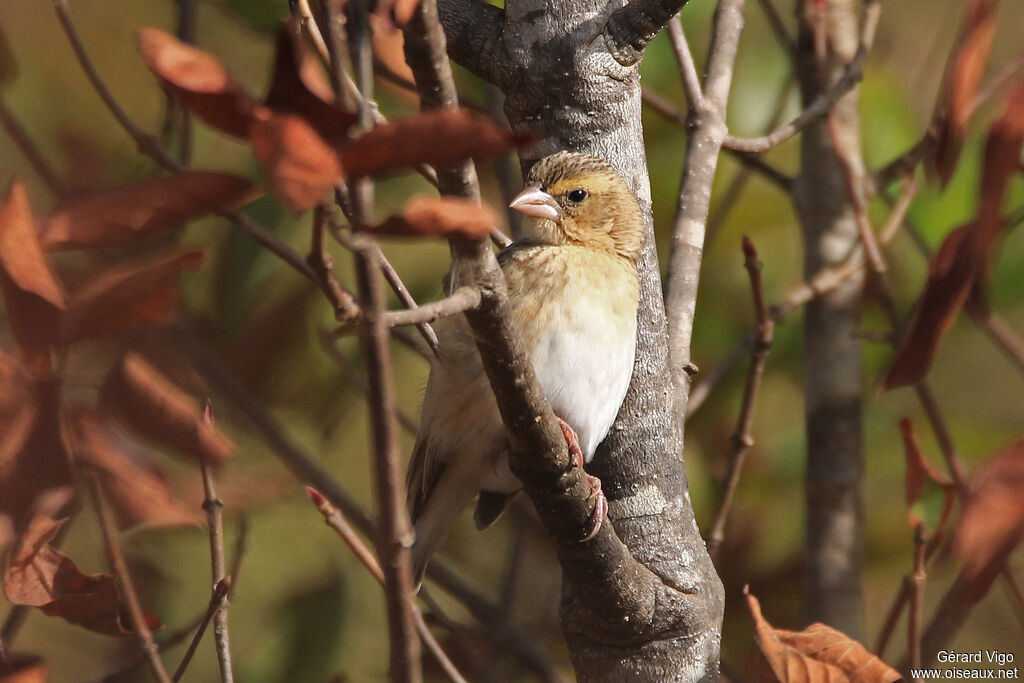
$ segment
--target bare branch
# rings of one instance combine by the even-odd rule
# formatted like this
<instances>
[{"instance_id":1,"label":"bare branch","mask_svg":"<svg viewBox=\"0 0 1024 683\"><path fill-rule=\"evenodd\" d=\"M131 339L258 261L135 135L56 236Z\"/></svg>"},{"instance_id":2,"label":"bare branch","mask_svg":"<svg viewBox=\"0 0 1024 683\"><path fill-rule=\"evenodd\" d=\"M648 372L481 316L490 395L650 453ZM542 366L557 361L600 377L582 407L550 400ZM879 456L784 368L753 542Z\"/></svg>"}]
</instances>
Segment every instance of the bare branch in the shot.
<instances>
[{"instance_id":1,"label":"bare branch","mask_svg":"<svg viewBox=\"0 0 1024 683\"><path fill-rule=\"evenodd\" d=\"M319 512L323 515L325 523L337 533L365 567L383 588L385 584L385 575L373 554L362 541L340 511L330 504L328 500L313 487L307 487L307 492ZM452 662L430 631L423 617L421 610L416 606L414 615L418 633L432 655L452 681L459 683L467 682Z\"/></svg>"},{"instance_id":2,"label":"bare branch","mask_svg":"<svg viewBox=\"0 0 1024 683\"><path fill-rule=\"evenodd\" d=\"M786 52L791 60L795 62L796 48L796 42L786 27L778 11L772 3L772 0L757 0L758 4L762 10L769 25L776 39Z\"/></svg>"},{"instance_id":3,"label":"bare branch","mask_svg":"<svg viewBox=\"0 0 1024 683\"><path fill-rule=\"evenodd\" d=\"M451 295L441 300L425 304L417 308L404 311L390 311L385 314L384 321L388 327L433 322L441 318L459 314L479 307L481 300L481 294L479 288L462 286L454 290Z\"/></svg>"},{"instance_id":4,"label":"bare branch","mask_svg":"<svg viewBox=\"0 0 1024 683\"><path fill-rule=\"evenodd\" d=\"M207 628L226 600L231 586L231 578L225 578L215 583L209 604L187 649L172 678L173 683L180 681L192 659L197 648ZM227 680L231 680L229 667L229 676Z\"/></svg>"},{"instance_id":5,"label":"bare branch","mask_svg":"<svg viewBox=\"0 0 1024 683\"><path fill-rule=\"evenodd\" d=\"M687 100L691 109L701 110L706 106L700 80L693 57L682 27L681 18L677 17L668 21L667 30L683 85Z\"/></svg>"},{"instance_id":6,"label":"bare branch","mask_svg":"<svg viewBox=\"0 0 1024 683\"><path fill-rule=\"evenodd\" d=\"M908 619L908 652L909 664L912 669L920 669L922 665L921 656L920 623L922 618L924 589L927 576L925 567L927 556L927 541L924 525L919 523L915 526L914 535L913 571L910 582L910 609Z\"/></svg>"},{"instance_id":7,"label":"bare branch","mask_svg":"<svg viewBox=\"0 0 1024 683\"><path fill-rule=\"evenodd\" d=\"M223 512L223 502L217 497L210 464L204 460L200 462L204 491L203 508L206 513L209 530L211 559L211 570L214 587L211 605L213 611L215 644L222 683L233 683L232 661L230 651L228 624L228 593L233 580L227 573L224 547ZM208 427L213 427L213 415L211 406L208 401L204 409L204 421Z\"/></svg>"},{"instance_id":8,"label":"bare branch","mask_svg":"<svg viewBox=\"0 0 1024 683\"><path fill-rule=\"evenodd\" d=\"M357 249L356 270L359 292L364 314L361 341L368 371L369 394L374 452L378 522L377 546L384 570L391 657L390 671L395 680L413 682L421 680L419 639L415 631L413 583L410 550L413 540L413 532L405 506L398 461L398 441L394 426L394 392L388 340L388 332L383 315L383 298L378 277L380 269L376 249Z\"/></svg>"},{"instance_id":9,"label":"bare branch","mask_svg":"<svg viewBox=\"0 0 1024 683\"><path fill-rule=\"evenodd\" d=\"M743 237L744 265L749 275L757 323L757 331L751 355L751 362L736 430L732 438L732 450L729 457L729 468L717 512L709 535L708 548L713 560L718 560L718 552L725 537L725 527L747 452L754 442L750 433L753 419L753 409L774 335L774 323L769 316L765 303L760 271L762 266L752 242L746 237Z\"/></svg>"},{"instance_id":10,"label":"bare branch","mask_svg":"<svg viewBox=\"0 0 1024 683\"><path fill-rule=\"evenodd\" d=\"M683 8L687 0L633 0L611 14L605 28L609 51L621 65L630 66L640 61L646 47L659 31Z\"/></svg>"},{"instance_id":11,"label":"bare branch","mask_svg":"<svg viewBox=\"0 0 1024 683\"><path fill-rule=\"evenodd\" d=\"M690 362L690 349L699 276L712 186L722 142L726 135L725 116L728 95L743 22L744 0L720 0L716 11L704 90L705 108L694 111L694 127L687 147L680 186L665 288L665 298L668 320L670 365L675 389L675 408L679 421L685 415L691 380L686 368Z\"/></svg>"},{"instance_id":12,"label":"bare branch","mask_svg":"<svg viewBox=\"0 0 1024 683\"><path fill-rule=\"evenodd\" d=\"M324 234L326 218L326 210L323 204L315 206L312 217L311 246L306 262L315 273L318 281L336 313L336 317L347 320L358 314L358 306L353 299L350 293L346 292L336 279L333 272L333 260L324 247Z\"/></svg>"},{"instance_id":13,"label":"bare branch","mask_svg":"<svg viewBox=\"0 0 1024 683\"><path fill-rule=\"evenodd\" d=\"M118 593L126 605L133 631L143 650L151 673L160 683L171 683L171 679L166 670L142 610L140 601L129 572L122 552L115 520L96 474L90 469L84 468L84 474L87 481L102 533L105 548L118 588Z\"/></svg>"},{"instance_id":14,"label":"bare branch","mask_svg":"<svg viewBox=\"0 0 1024 683\"><path fill-rule=\"evenodd\" d=\"M43 182L55 196L62 197L68 195L68 188L51 167L33 141L31 137L15 116L7 107L1 96L0 99L0 124L15 144L19 148Z\"/></svg>"}]
</instances>

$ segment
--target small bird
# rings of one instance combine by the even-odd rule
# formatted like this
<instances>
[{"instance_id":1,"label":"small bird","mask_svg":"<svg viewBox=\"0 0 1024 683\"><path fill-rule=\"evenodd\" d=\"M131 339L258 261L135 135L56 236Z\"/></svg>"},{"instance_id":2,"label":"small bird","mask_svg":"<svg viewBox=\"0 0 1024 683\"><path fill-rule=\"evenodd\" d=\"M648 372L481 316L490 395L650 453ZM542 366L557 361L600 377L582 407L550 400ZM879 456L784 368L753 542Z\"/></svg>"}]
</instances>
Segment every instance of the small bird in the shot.
<instances>
[{"instance_id":1,"label":"small bird","mask_svg":"<svg viewBox=\"0 0 1024 683\"><path fill-rule=\"evenodd\" d=\"M643 216L637 201L624 179L607 162L587 154L560 152L538 161L529 172L526 187L509 205L525 215L521 238L497 255L507 283L512 318L543 390L562 427L571 453L580 467L589 462L614 421L627 390L634 364L639 283L636 264L643 243ZM416 535L412 551L416 582L420 583L427 562L465 506L478 494L474 521L481 530L491 525L523 486L509 469L507 435L476 347L474 336L463 315L443 319L435 326L441 348L430 372L422 409L421 422L407 477L407 500ZM592 536L599 527L607 507L598 479L590 477L595 503Z\"/></svg>"}]
</instances>

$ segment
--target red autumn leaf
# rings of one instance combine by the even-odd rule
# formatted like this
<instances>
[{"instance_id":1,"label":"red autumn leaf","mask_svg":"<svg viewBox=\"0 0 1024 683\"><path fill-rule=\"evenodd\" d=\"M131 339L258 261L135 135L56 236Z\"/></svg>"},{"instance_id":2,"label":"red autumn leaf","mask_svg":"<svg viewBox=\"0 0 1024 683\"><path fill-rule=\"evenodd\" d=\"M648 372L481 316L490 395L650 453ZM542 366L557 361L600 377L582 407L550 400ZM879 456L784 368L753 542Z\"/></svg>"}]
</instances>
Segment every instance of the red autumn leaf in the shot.
<instances>
[{"instance_id":1,"label":"red autumn leaf","mask_svg":"<svg viewBox=\"0 0 1024 683\"><path fill-rule=\"evenodd\" d=\"M777 680L783 683L890 683L902 680L902 676L858 642L824 624L816 623L799 632L776 629L764 619L758 600L745 588L747 606L755 625L755 638Z\"/></svg>"},{"instance_id":2,"label":"red autumn leaf","mask_svg":"<svg viewBox=\"0 0 1024 683\"><path fill-rule=\"evenodd\" d=\"M31 656L16 655L7 657L5 661L0 662L0 683L47 683L47 670L45 665L39 657Z\"/></svg>"},{"instance_id":3,"label":"red autumn leaf","mask_svg":"<svg viewBox=\"0 0 1024 683\"><path fill-rule=\"evenodd\" d=\"M1005 560L1024 537L1024 440L1020 440L1007 448L985 463L976 474L962 512L953 542L954 551L965 561L965 578L979 596L984 594L988 586L1005 565Z\"/></svg>"},{"instance_id":4,"label":"red autumn leaf","mask_svg":"<svg viewBox=\"0 0 1024 683\"><path fill-rule=\"evenodd\" d=\"M4 596L12 603L37 607L48 615L57 616L96 632L112 635L123 635L129 633L127 611L119 602L115 580L110 574L84 575L73 562L50 544L59 531L63 521L55 521L42 514L35 515L8 553L3 579ZM147 623L159 628L160 621L152 615L146 615Z\"/></svg>"},{"instance_id":5,"label":"red autumn leaf","mask_svg":"<svg viewBox=\"0 0 1024 683\"><path fill-rule=\"evenodd\" d=\"M324 201L325 193L342 179L342 169L337 154L302 117L291 114L277 114L264 107L254 121L250 131L250 139L257 159L274 195L288 208L295 211L308 209Z\"/></svg>"},{"instance_id":6,"label":"red autumn leaf","mask_svg":"<svg viewBox=\"0 0 1024 683\"><path fill-rule=\"evenodd\" d=\"M158 177L108 191L75 198L64 204L51 215L44 228L43 241L48 249L95 246L121 242L180 227L184 222L202 215L236 209L256 197L259 193L248 180L233 175L211 172L183 172L172 176Z\"/></svg>"},{"instance_id":7,"label":"red autumn leaf","mask_svg":"<svg viewBox=\"0 0 1024 683\"><path fill-rule=\"evenodd\" d=\"M927 160L926 168L931 175L937 178L941 186L945 186L954 173L970 120L974 111L975 97L983 75L995 29L995 11L998 0L975 0L968 8L964 27L951 56L945 80L939 132L933 153Z\"/></svg>"},{"instance_id":8,"label":"red autumn leaf","mask_svg":"<svg viewBox=\"0 0 1024 683\"><path fill-rule=\"evenodd\" d=\"M1024 81L1012 91L1005 113L992 125L988 135L977 217L971 224L958 228L949 234L929 265L928 278L913 320L897 355L884 380L886 388L917 383L925 376L933 361L943 336L956 319L972 289L982 282L996 241L1004 225L1000 214L1003 198L1010 180L1017 170L1024 139Z\"/></svg>"},{"instance_id":9,"label":"red autumn leaf","mask_svg":"<svg viewBox=\"0 0 1024 683\"><path fill-rule=\"evenodd\" d=\"M454 198L436 198L414 197L406 205L401 214L390 216L378 225L363 228L373 233L397 236L456 236L468 239L477 239L488 235L495 224L495 216L490 209L466 199Z\"/></svg>"},{"instance_id":10,"label":"red autumn leaf","mask_svg":"<svg viewBox=\"0 0 1024 683\"><path fill-rule=\"evenodd\" d=\"M292 113L303 117L323 139L332 145L339 145L346 139L348 130L358 119L358 115L344 110L334 104L332 91L317 63L309 57L302 43L298 27L295 23L289 22L282 27L277 38L274 72L270 88L265 99L265 104L276 111Z\"/></svg>"},{"instance_id":11,"label":"red autumn leaf","mask_svg":"<svg viewBox=\"0 0 1024 683\"><path fill-rule=\"evenodd\" d=\"M115 415L143 435L181 450L191 456L217 465L230 457L234 449L233 443L212 425L204 421L201 408L197 401L179 388L137 353L127 353L109 375L101 391L101 403L104 409Z\"/></svg>"},{"instance_id":12,"label":"red autumn leaf","mask_svg":"<svg viewBox=\"0 0 1024 683\"><path fill-rule=\"evenodd\" d=\"M0 285L6 305L8 320L15 338L33 370L43 373L49 366L49 346L57 337L58 315L66 306L66 296L62 285L43 252L24 186L20 181L14 180L0 204Z\"/></svg>"},{"instance_id":13,"label":"red autumn leaf","mask_svg":"<svg viewBox=\"0 0 1024 683\"><path fill-rule=\"evenodd\" d=\"M348 177L374 176L412 167L421 163L446 166L471 158L488 158L502 155L527 141L527 137L508 132L486 117L463 110L430 112L385 124L375 128L343 149L341 153L342 164Z\"/></svg>"},{"instance_id":14,"label":"red autumn leaf","mask_svg":"<svg viewBox=\"0 0 1024 683\"><path fill-rule=\"evenodd\" d=\"M69 408L62 429L69 450L77 460L90 467L97 476L115 511L121 529L141 525L173 526L197 523L201 517L197 511L179 501L158 469L148 459L142 446L99 414L85 408Z\"/></svg>"},{"instance_id":15,"label":"red autumn leaf","mask_svg":"<svg viewBox=\"0 0 1024 683\"><path fill-rule=\"evenodd\" d=\"M62 341L70 342L86 337L102 336L141 326L160 324L171 315L178 302L178 276L184 270L195 270L201 263L204 255L198 251L190 251L159 259L123 264L110 268L83 286L74 296L61 328Z\"/></svg>"},{"instance_id":16,"label":"red autumn leaf","mask_svg":"<svg viewBox=\"0 0 1024 683\"><path fill-rule=\"evenodd\" d=\"M153 28L145 28L139 31L139 47L145 63L164 85L176 95L190 112L211 126L236 137L246 137L257 103L231 75L220 61L213 55L182 42L167 32Z\"/></svg>"}]
</instances>

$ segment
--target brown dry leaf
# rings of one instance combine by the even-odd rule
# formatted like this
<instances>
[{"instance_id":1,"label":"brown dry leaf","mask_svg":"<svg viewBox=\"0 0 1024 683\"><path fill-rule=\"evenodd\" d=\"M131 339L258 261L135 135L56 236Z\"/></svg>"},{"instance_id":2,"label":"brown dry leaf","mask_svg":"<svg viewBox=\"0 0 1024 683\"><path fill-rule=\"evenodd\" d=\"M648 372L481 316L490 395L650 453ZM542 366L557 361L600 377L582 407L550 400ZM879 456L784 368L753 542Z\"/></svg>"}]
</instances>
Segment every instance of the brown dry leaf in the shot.
<instances>
[{"instance_id":1,"label":"brown dry leaf","mask_svg":"<svg viewBox=\"0 0 1024 683\"><path fill-rule=\"evenodd\" d=\"M304 47L297 24L288 21L279 31L277 39L274 72L270 88L265 99L265 104L276 111L292 113L303 117L323 139L332 145L340 145L347 137L348 129L358 121L358 115L341 109L333 103L333 92L316 60L311 59Z\"/></svg>"},{"instance_id":2,"label":"brown dry leaf","mask_svg":"<svg viewBox=\"0 0 1024 683\"><path fill-rule=\"evenodd\" d=\"M159 324L167 320L177 306L179 292L178 277L183 270L195 270L204 261L201 251L189 251L153 260L121 264L108 269L83 286L74 296L61 328L61 337L65 344L86 337L103 336L137 327Z\"/></svg>"},{"instance_id":3,"label":"brown dry leaf","mask_svg":"<svg viewBox=\"0 0 1024 683\"><path fill-rule=\"evenodd\" d=\"M55 341L60 311L66 307L67 301L63 286L45 257L23 183L13 180L0 204L0 283L7 309L7 315L14 337L33 370L42 373L49 367L49 345Z\"/></svg>"},{"instance_id":4,"label":"brown dry leaf","mask_svg":"<svg viewBox=\"0 0 1024 683\"><path fill-rule=\"evenodd\" d=\"M1004 450L985 463L976 474L960 518L953 542L954 551L964 560L966 579L978 596L983 595L990 583L1002 569L1008 556L1024 538L1024 440L1020 440Z\"/></svg>"},{"instance_id":5,"label":"brown dry leaf","mask_svg":"<svg viewBox=\"0 0 1024 683\"><path fill-rule=\"evenodd\" d=\"M98 414L88 409L72 407L68 409L63 431L69 449L77 460L89 466L97 476L115 511L121 528L127 528L139 525L172 526L198 523L202 519L197 510L183 504L176 498L162 475L148 459L141 445Z\"/></svg>"},{"instance_id":6,"label":"brown dry leaf","mask_svg":"<svg viewBox=\"0 0 1024 683\"><path fill-rule=\"evenodd\" d=\"M228 174L211 172L185 172L169 176L152 178L141 182L107 191L74 198L57 209L49 218L44 229L43 242L48 249L97 246L132 240L157 232L179 228L186 221L207 214L236 209L258 196L259 192L247 179Z\"/></svg>"},{"instance_id":7,"label":"brown dry leaf","mask_svg":"<svg viewBox=\"0 0 1024 683\"><path fill-rule=\"evenodd\" d=\"M47 669L41 658L33 656L16 655L7 657L6 661L0 662L0 683L47 683Z\"/></svg>"},{"instance_id":8,"label":"brown dry leaf","mask_svg":"<svg viewBox=\"0 0 1024 683\"><path fill-rule=\"evenodd\" d=\"M193 457L218 465L232 455L235 445L222 433L203 419L202 410L198 402L174 384L170 380L138 354L129 352L122 359L120 364L112 369L101 391L101 405L143 435L176 448Z\"/></svg>"},{"instance_id":9,"label":"brown dry leaf","mask_svg":"<svg viewBox=\"0 0 1024 683\"><path fill-rule=\"evenodd\" d=\"M781 683L889 683L902 680L902 676L859 643L833 628L819 623L813 624L803 631L796 632L773 628L763 617L758 600L744 588L748 608L755 625L755 636L759 647L776 677Z\"/></svg>"},{"instance_id":10,"label":"brown dry leaf","mask_svg":"<svg viewBox=\"0 0 1024 683\"><path fill-rule=\"evenodd\" d=\"M997 0L975 0L967 8L965 24L952 55L945 80L945 88L940 128L933 154L926 161L926 170L944 187L954 173L974 108L974 102L984 71L995 30L995 10L998 4Z\"/></svg>"},{"instance_id":11,"label":"brown dry leaf","mask_svg":"<svg viewBox=\"0 0 1024 683\"><path fill-rule=\"evenodd\" d=\"M937 524L928 542L929 550L936 548L940 543L956 497L956 487L950 479L936 470L923 455L914 432L912 422L907 418L902 418L899 424L904 445L907 468L905 487L905 496L910 526L915 528L925 522L914 512L913 508L921 498L926 482L932 482L943 490L944 500Z\"/></svg>"},{"instance_id":12,"label":"brown dry leaf","mask_svg":"<svg viewBox=\"0 0 1024 683\"><path fill-rule=\"evenodd\" d=\"M390 216L379 225L364 227L367 231L384 235L426 237L432 236L459 237L470 239L477 239L487 236L495 223L495 216L489 208L461 198L437 198L415 197L405 205L402 213Z\"/></svg>"},{"instance_id":13,"label":"brown dry leaf","mask_svg":"<svg viewBox=\"0 0 1024 683\"><path fill-rule=\"evenodd\" d=\"M23 448L36 422L38 403L34 384L26 369L12 356L0 350L0 480L8 473L13 461Z\"/></svg>"},{"instance_id":14,"label":"brown dry leaf","mask_svg":"<svg viewBox=\"0 0 1024 683\"><path fill-rule=\"evenodd\" d=\"M1013 90L1004 113L991 127L987 140L977 216L971 224L958 228L949 234L929 265L928 278L909 330L891 367L883 381L886 388L917 383L925 376L933 361L943 336L956 319L973 288L983 281L997 239L1004 225L1000 214L1003 198L1010 180L1017 171L1024 140L1024 81Z\"/></svg>"},{"instance_id":15,"label":"brown dry leaf","mask_svg":"<svg viewBox=\"0 0 1024 683\"><path fill-rule=\"evenodd\" d=\"M57 616L93 631L110 635L123 635L131 633L126 609L119 602L114 577L108 574L86 575L80 572L73 562L50 544L57 534L65 520L55 521L44 514L35 515L8 553L3 579L4 596L12 603L37 607L49 616ZM160 620L151 615L145 615L148 623L155 628L160 626Z\"/></svg>"},{"instance_id":16,"label":"brown dry leaf","mask_svg":"<svg viewBox=\"0 0 1024 683\"><path fill-rule=\"evenodd\" d=\"M175 94L189 111L211 126L236 137L246 138L256 102L231 75L220 61L213 55L182 42L167 32L154 28L142 28L139 33L140 51L146 64L165 86Z\"/></svg>"},{"instance_id":17,"label":"brown dry leaf","mask_svg":"<svg viewBox=\"0 0 1024 683\"><path fill-rule=\"evenodd\" d=\"M337 154L302 117L291 114L277 114L263 107L250 129L250 139L257 159L274 195L290 210L299 211L311 208L324 200L326 192L342 180L342 169Z\"/></svg>"},{"instance_id":18,"label":"brown dry leaf","mask_svg":"<svg viewBox=\"0 0 1024 683\"><path fill-rule=\"evenodd\" d=\"M883 381L884 388L890 388L914 384L924 378L933 363L943 336L955 321L963 304L971 290L983 257L975 223L956 228L948 235L931 261L926 283L908 332L901 343L900 349Z\"/></svg>"},{"instance_id":19,"label":"brown dry leaf","mask_svg":"<svg viewBox=\"0 0 1024 683\"><path fill-rule=\"evenodd\" d=\"M488 158L502 155L529 141L528 137L511 133L484 116L460 109L452 111L437 111L391 122L375 128L342 150L342 165L348 177L374 176L406 169L421 163L443 166L448 166L469 158Z\"/></svg>"}]
</instances>

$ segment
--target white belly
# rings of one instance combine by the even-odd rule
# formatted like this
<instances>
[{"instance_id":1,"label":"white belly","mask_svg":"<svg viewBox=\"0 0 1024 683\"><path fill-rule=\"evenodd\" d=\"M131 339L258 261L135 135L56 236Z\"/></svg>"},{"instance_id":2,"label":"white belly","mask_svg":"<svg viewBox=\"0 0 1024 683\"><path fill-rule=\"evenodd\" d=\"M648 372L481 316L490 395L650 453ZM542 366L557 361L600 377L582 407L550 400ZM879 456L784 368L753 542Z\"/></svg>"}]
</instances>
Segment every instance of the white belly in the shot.
<instances>
[{"instance_id":1,"label":"white belly","mask_svg":"<svg viewBox=\"0 0 1024 683\"><path fill-rule=\"evenodd\" d=\"M542 333L531 357L535 371L554 412L571 426L577 434L586 462L591 460L597 447L607 434L616 417L629 384L634 364L636 327L635 316L624 316L609 308L607 301L593 303L573 301L562 307L564 314L555 318L560 321ZM589 292L592 297L599 297L601 292Z\"/></svg>"}]
</instances>

